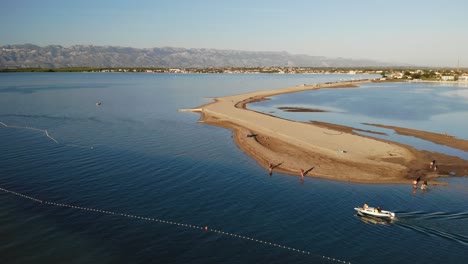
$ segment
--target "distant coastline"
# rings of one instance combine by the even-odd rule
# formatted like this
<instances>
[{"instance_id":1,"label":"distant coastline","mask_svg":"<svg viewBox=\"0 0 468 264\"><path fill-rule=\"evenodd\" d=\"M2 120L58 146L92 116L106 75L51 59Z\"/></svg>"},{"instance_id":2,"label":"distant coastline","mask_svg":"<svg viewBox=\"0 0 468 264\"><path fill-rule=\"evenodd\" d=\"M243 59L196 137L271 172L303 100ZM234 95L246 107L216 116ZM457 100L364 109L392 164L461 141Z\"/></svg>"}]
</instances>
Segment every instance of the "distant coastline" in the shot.
<instances>
[{"instance_id":1,"label":"distant coastline","mask_svg":"<svg viewBox=\"0 0 468 264\"><path fill-rule=\"evenodd\" d=\"M455 84L464 84L468 85L468 71L452 70L437 71L433 69L388 68L360 67L343 67L339 68L335 67L225 67L193 68L161 68L141 67L137 68L131 67L107 68L84 67L67 67L63 68L0 68L0 73L38 72L42 73L47 72L82 72L105 73L144 73L177 74L348 74L353 79L351 76L367 74L380 75L383 77L373 80L383 82L400 82L404 81L417 82L425 82Z\"/></svg>"},{"instance_id":2,"label":"distant coastline","mask_svg":"<svg viewBox=\"0 0 468 264\"><path fill-rule=\"evenodd\" d=\"M189 68L168 68L146 67L119 67L115 68L101 67L75 67L53 68L0 68L0 72L101 72L105 73L114 72L137 73L177 73L181 74L192 73L232 74L252 73L253 74L348 74L352 75L359 74L378 74L383 71L379 68L367 67L344 67L340 68L334 67L278 67L272 66L270 67L227 67Z\"/></svg>"}]
</instances>

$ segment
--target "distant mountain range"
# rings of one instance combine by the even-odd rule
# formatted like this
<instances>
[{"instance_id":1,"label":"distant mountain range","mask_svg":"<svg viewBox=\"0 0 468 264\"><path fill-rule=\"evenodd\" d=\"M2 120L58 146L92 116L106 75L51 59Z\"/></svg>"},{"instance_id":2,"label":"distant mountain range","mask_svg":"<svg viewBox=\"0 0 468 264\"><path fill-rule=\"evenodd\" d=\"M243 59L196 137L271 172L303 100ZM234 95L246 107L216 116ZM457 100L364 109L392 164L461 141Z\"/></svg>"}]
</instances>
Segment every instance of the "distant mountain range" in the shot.
<instances>
[{"instance_id":1,"label":"distant mountain range","mask_svg":"<svg viewBox=\"0 0 468 264\"><path fill-rule=\"evenodd\" d=\"M168 47L158 48L146 48L142 49L128 47L108 46L76 45L68 47L53 45L42 47L30 44L23 44L19 45L12 45L0 46L0 68L33 68L37 67L46 68L81 67L113 68L124 67L169 68L196 68L219 67L264 67L269 66L292 67L375 67L396 66L392 64L370 60L339 58L332 58L320 56L300 55L294 55L287 52L262 52L208 49L192 49Z\"/></svg>"}]
</instances>

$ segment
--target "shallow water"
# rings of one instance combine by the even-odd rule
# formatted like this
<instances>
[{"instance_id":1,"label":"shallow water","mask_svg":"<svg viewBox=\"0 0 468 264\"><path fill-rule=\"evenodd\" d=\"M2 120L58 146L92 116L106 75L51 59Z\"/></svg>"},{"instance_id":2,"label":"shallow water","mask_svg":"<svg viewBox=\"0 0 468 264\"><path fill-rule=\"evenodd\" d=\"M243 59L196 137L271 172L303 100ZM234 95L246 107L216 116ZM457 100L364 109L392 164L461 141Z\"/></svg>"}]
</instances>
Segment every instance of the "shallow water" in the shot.
<instances>
[{"instance_id":1,"label":"shallow water","mask_svg":"<svg viewBox=\"0 0 468 264\"><path fill-rule=\"evenodd\" d=\"M468 229L467 220L468 182L466 177L447 179L448 186L430 186L428 191L415 190L405 185L368 185L307 178L303 184L297 177L274 173L271 178L263 168L236 147L230 131L197 122L198 114L176 112L181 108L195 107L207 103L203 98L357 77L350 75L181 75L159 74L26 73L28 74L0 74L0 122L21 128L0 126L0 187L39 199L48 203L43 204L0 190L0 222L2 263L302 263L335 263L339 260L356 263L463 263L468 245ZM378 223L357 217L353 208L366 202L397 212L398 218L394 223ZM454 104L454 108L443 113L455 118L460 110L459 104ZM350 104L344 123L351 116L362 116ZM389 124L384 117L374 116L375 123ZM177 224L209 227L209 231ZM53 205L48 202L78 206L74 208ZM354 105L361 108L367 93L359 95L364 100ZM90 208L104 210L114 214L86 210ZM58 143L47 137L43 130L47 131ZM403 123L409 121L393 117ZM148 217L143 220L132 216Z\"/></svg>"},{"instance_id":2,"label":"shallow water","mask_svg":"<svg viewBox=\"0 0 468 264\"><path fill-rule=\"evenodd\" d=\"M352 127L386 133L387 135L370 134L357 131L359 133L411 145L419 149L440 152L468 159L468 152L459 150L425 141L414 137L398 135L392 130L363 124L379 124L409 128L437 133L447 133L461 139L468 140L468 122L463 121L468 117L468 87L457 85L444 85L433 83L373 83L361 85L359 89L342 88L334 89L325 89L275 96L266 101L258 102L249 105L248 108L257 111L272 114L283 118L305 122L312 121L319 121L344 125ZM328 112L286 112L277 108L285 106L291 106L326 110Z\"/></svg>"}]
</instances>

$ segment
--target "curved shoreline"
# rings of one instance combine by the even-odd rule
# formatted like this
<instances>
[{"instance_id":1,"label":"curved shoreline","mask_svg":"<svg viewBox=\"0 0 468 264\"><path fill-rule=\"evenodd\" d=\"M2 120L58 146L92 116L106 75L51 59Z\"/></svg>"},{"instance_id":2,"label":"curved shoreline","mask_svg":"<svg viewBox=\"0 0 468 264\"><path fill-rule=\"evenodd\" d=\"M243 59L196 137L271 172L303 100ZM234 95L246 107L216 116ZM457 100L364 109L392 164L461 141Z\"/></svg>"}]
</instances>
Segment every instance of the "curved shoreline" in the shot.
<instances>
[{"instance_id":1,"label":"curved shoreline","mask_svg":"<svg viewBox=\"0 0 468 264\"><path fill-rule=\"evenodd\" d=\"M246 109L248 103L263 100L269 96L325 88L335 88L354 87L358 84L371 82L371 80L354 81L307 85L214 98L214 102L189 110L201 114L200 122L228 128L234 131L235 141L240 148L259 162L263 167L268 168L269 164L279 165L273 169L283 173L300 176L300 169L313 169L307 176L343 181L366 183L406 183L411 182L418 177L427 180L446 175L453 169L468 174L468 161L438 153L417 150L409 146L397 143L360 135L345 129L337 129L334 125L303 123L284 119ZM429 161L437 159L441 165L438 173L428 169Z\"/></svg>"}]
</instances>

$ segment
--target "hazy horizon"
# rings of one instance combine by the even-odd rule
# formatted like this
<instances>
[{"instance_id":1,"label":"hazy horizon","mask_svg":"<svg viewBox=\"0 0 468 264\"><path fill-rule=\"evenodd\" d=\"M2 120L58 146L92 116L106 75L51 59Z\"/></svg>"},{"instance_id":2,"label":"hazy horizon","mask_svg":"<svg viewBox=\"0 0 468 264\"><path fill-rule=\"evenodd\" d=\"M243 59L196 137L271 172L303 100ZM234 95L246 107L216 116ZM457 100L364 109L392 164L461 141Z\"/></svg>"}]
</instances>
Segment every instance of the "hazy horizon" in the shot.
<instances>
[{"instance_id":1,"label":"hazy horizon","mask_svg":"<svg viewBox=\"0 0 468 264\"><path fill-rule=\"evenodd\" d=\"M319 2L297 1L245 1L227 2L208 0L196 1L140 1L136 2L116 1L105 1L93 2L86 0L78 2L66 2L53 0L37 2L29 0L12 1L8 0L2 6L4 12L0 18L0 45L9 45L30 43L38 46L57 45L66 46L83 45L133 47L137 48L176 47L191 49L206 49L278 52L284 51L292 54L341 58L376 60L389 63L442 67L468 67L468 36L463 33L468 24L464 11L468 9L468 3L460 0L408 2L397 0L390 4L380 1L341 2L336 0Z\"/></svg>"}]
</instances>

